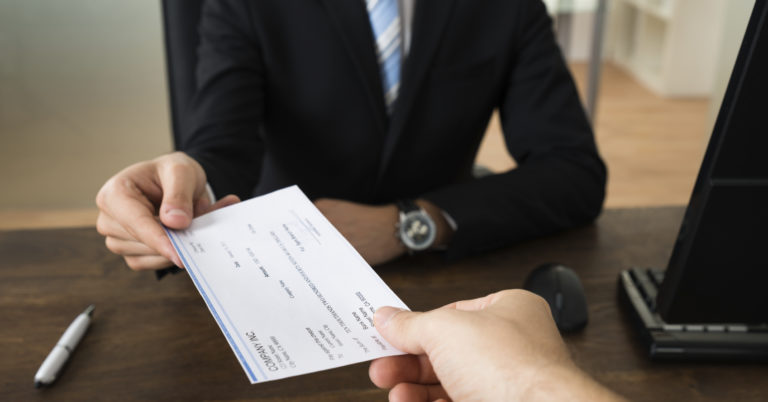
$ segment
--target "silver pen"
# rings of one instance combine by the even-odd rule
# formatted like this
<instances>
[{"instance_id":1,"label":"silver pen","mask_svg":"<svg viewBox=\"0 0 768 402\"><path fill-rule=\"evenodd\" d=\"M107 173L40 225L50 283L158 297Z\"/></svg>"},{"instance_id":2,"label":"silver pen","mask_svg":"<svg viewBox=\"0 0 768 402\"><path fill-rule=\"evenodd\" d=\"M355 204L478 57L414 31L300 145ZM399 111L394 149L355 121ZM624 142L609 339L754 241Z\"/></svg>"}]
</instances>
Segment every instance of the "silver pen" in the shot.
<instances>
[{"instance_id":1,"label":"silver pen","mask_svg":"<svg viewBox=\"0 0 768 402\"><path fill-rule=\"evenodd\" d=\"M90 305L83 313L79 314L69 326L44 361L35 375L34 380L35 389L44 386L49 385L55 381L60 370L69 358L88 328L91 321L91 316L96 306Z\"/></svg>"}]
</instances>

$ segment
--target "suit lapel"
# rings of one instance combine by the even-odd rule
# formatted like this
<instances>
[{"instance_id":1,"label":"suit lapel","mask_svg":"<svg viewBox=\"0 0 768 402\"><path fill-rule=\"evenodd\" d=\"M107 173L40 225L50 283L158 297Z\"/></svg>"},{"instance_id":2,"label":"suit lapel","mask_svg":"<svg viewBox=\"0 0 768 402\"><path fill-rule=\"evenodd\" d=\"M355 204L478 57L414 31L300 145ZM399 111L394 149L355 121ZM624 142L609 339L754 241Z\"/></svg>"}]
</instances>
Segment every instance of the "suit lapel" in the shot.
<instances>
[{"instance_id":1,"label":"suit lapel","mask_svg":"<svg viewBox=\"0 0 768 402\"><path fill-rule=\"evenodd\" d=\"M337 30L349 54L351 61L358 70L358 77L365 89L369 105L372 110L379 133L383 137L387 130L387 118L381 81L374 43L373 34L363 0L321 0L333 24Z\"/></svg>"},{"instance_id":2,"label":"suit lapel","mask_svg":"<svg viewBox=\"0 0 768 402\"><path fill-rule=\"evenodd\" d=\"M378 179L381 180L388 166L395 148L402 136L403 128L413 108L416 96L420 91L439 45L446 25L453 9L454 0L417 0L412 29L412 42L401 76L401 83L400 92L385 140L382 157L379 168Z\"/></svg>"}]
</instances>

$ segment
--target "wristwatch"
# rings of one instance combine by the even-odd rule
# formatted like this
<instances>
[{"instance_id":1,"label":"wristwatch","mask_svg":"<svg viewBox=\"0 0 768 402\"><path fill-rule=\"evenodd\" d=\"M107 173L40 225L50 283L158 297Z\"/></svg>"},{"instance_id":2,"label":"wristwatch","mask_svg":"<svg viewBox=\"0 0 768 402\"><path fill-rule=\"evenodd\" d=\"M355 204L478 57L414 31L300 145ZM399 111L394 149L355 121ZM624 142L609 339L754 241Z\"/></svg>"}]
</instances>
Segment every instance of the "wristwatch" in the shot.
<instances>
[{"instance_id":1,"label":"wristwatch","mask_svg":"<svg viewBox=\"0 0 768 402\"><path fill-rule=\"evenodd\" d=\"M411 253L428 249L434 244L436 237L436 226L434 222L424 209L419 206L412 200L398 200L396 204L399 210L399 222L397 225L396 235Z\"/></svg>"}]
</instances>

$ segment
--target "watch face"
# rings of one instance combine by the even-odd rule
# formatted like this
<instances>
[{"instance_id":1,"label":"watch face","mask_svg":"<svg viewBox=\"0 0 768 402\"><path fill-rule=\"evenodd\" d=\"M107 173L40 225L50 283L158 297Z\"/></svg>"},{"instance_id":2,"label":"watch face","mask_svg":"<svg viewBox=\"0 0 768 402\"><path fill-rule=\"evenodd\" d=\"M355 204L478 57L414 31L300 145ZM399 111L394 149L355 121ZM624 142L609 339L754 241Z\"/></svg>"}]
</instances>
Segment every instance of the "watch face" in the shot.
<instances>
[{"instance_id":1,"label":"watch face","mask_svg":"<svg viewBox=\"0 0 768 402\"><path fill-rule=\"evenodd\" d=\"M435 224L428 215L420 211L406 213L400 224L400 238L407 247L412 250L424 250L430 247L434 242L436 234Z\"/></svg>"}]
</instances>

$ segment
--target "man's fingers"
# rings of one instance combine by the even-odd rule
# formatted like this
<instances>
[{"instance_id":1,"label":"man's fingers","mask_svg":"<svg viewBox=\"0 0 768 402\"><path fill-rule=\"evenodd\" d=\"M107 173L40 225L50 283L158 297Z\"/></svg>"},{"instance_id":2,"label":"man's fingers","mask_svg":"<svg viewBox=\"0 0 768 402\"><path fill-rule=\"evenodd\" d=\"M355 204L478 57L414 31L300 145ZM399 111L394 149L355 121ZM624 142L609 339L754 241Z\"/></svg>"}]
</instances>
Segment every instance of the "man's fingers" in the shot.
<instances>
[{"instance_id":1,"label":"man's fingers","mask_svg":"<svg viewBox=\"0 0 768 402\"><path fill-rule=\"evenodd\" d=\"M419 331L419 320L424 313L413 312L392 307L381 307L374 313L374 320L375 326L379 333L391 344L396 348L406 353L417 355L425 353L423 345L421 344L424 334Z\"/></svg>"},{"instance_id":2,"label":"man's fingers","mask_svg":"<svg viewBox=\"0 0 768 402\"><path fill-rule=\"evenodd\" d=\"M97 232L106 237L113 237L124 240L135 240L118 222L102 211L97 218L96 226Z\"/></svg>"},{"instance_id":3,"label":"man's fingers","mask_svg":"<svg viewBox=\"0 0 768 402\"><path fill-rule=\"evenodd\" d=\"M116 254L124 256L158 256L162 257L162 267L175 264L180 266L180 262L172 262L167 258L162 256L158 250L140 241L106 213L101 212L97 220L97 231L105 237L105 243L108 249ZM140 263L140 267L148 267L143 269L150 269L147 264ZM157 223L153 217L153 224L157 226ZM172 249L173 256L176 256L175 250ZM154 262L150 265L155 266L158 262Z\"/></svg>"},{"instance_id":4,"label":"man's fingers","mask_svg":"<svg viewBox=\"0 0 768 402\"><path fill-rule=\"evenodd\" d=\"M439 382L427 355L402 355L381 358L371 362L369 369L369 376L372 382L379 388L391 388L398 384L403 382L425 384L436 384Z\"/></svg>"},{"instance_id":5,"label":"man's fingers","mask_svg":"<svg viewBox=\"0 0 768 402\"><path fill-rule=\"evenodd\" d=\"M170 228L177 229L187 228L193 217L193 210L194 200L200 196L204 196L204 184L193 166L187 163L169 163L158 167L158 176L163 192L162 202L159 211L159 217L163 224Z\"/></svg>"},{"instance_id":6,"label":"man's fingers","mask_svg":"<svg viewBox=\"0 0 768 402\"><path fill-rule=\"evenodd\" d=\"M105 244L109 250L116 254L124 256L161 256L156 250L152 249L144 244L133 240L126 240L110 236L105 239ZM166 261L171 262L166 259Z\"/></svg>"},{"instance_id":7,"label":"man's fingers","mask_svg":"<svg viewBox=\"0 0 768 402\"><path fill-rule=\"evenodd\" d=\"M416 402L429 401L429 402L442 400L449 401L450 399L447 393L443 387L439 385L426 385L407 383L400 383L389 392L389 402Z\"/></svg>"},{"instance_id":8,"label":"man's fingers","mask_svg":"<svg viewBox=\"0 0 768 402\"><path fill-rule=\"evenodd\" d=\"M212 203L209 197L205 194L194 201L194 205L193 216L196 217L204 214L210 211Z\"/></svg>"},{"instance_id":9,"label":"man's fingers","mask_svg":"<svg viewBox=\"0 0 768 402\"><path fill-rule=\"evenodd\" d=\"M211 206L211 211L215 210L238 203L241 201L237 195L231 194L226 196L219 200Z\"/></svg>"},{"instance_id":10,"label":"man's fingers","mask_svg":"<svg viewBox=\"0 0 768 402\"><path fill-rule=\"evenodd\" d=\"M197 162L181 152L177 152L149 161L137 163L125 169L106 182L97 195L96 202L103 215L97 228L102 234L124 240L135 240L144 244L181 267L181 263L160 222L172 228L177 229L187 227L192 218L192 202L205 193L205 173ZM155 264L159 261L146 262L137 258L131 258L130 266L142 269Z\"/></svg>"},{"instance_id":11,"label":"man's fingers","mask_svg":"<svg viewBox=\"0 0 768 402\"><path fill-rule=\"evenodd\" d=\"M155 270L168 267L173 264L167 259L161 256L128 256L124 258L126 263L131 269L136 270Z\"/></svg>"},{"instance_id":12,"label":"man's fingers","mask_svg":"<svg viewBox=\"0 0 768 402\"><path fill-rule=\"evenodd\" d=\"M204 206L205 207L199 208L195 212L197 216L211 212L227 206L233 205L240 202L240 198L235 195L231 194L222 198L213 204Z\"/></svg>"},{"instance_id":13,"label":"man's fingers","mask_svg":"<svg viewBox=\"0 0 768 402\"><path fill-rule=\"evenodd\" d=\"M128 189L126 194L119 194L111 199L109 207L109 211L120 211L120 219L116 222L134 239L145 244L176 264L180 266L182 265L164 230L154 217L152 207L146 202L146 199L134 194ZM117 191L122 191L118 187Z\"/></svg>"}]
</instances>

